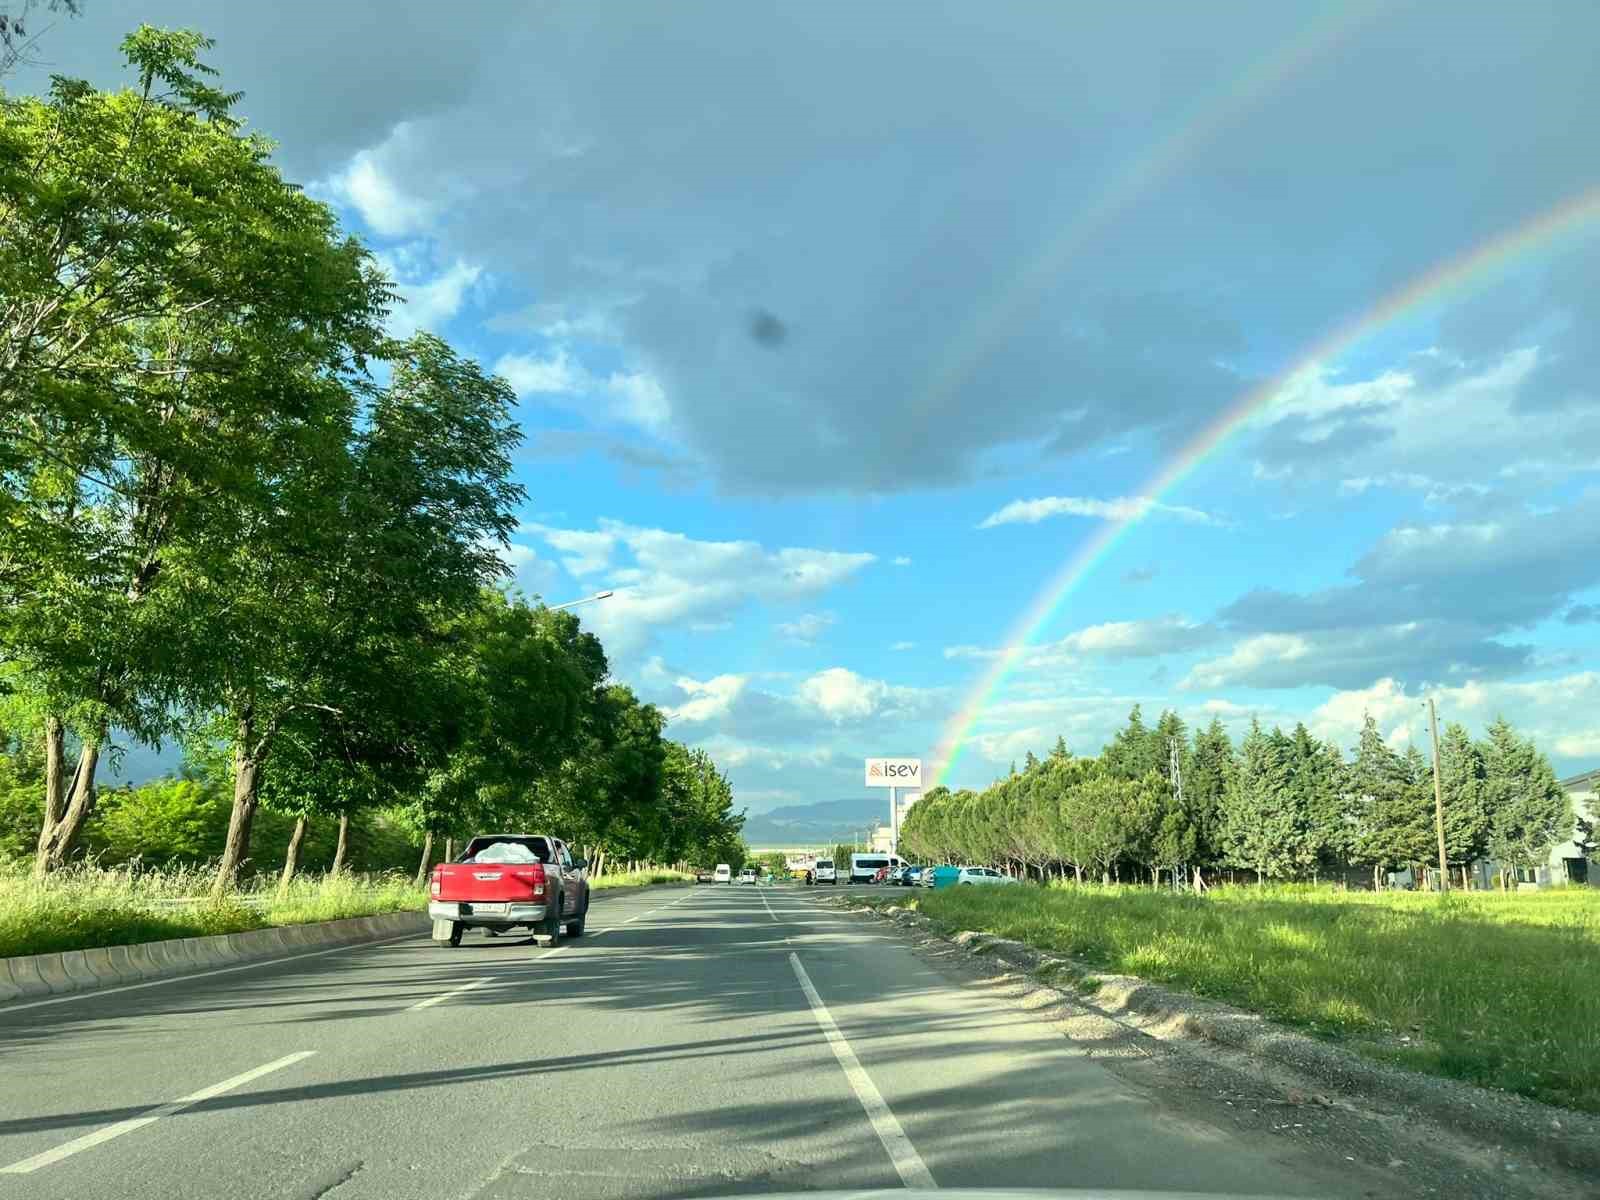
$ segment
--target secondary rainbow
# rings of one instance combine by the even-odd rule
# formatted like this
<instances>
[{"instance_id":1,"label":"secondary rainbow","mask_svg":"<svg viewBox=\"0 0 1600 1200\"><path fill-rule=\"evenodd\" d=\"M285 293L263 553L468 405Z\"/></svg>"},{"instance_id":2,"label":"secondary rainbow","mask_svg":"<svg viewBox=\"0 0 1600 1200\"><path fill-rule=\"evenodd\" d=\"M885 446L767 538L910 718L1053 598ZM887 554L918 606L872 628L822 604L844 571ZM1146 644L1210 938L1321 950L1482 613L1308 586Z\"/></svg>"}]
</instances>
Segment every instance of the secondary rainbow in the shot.
<instances>
[{"instance_id":1,"label":"secondary rainbow","mask_svg":"<svg viewBox=\"0 0 1600 1200\"><path fill-rule=\"evenodd\" d=\"M1075 589L1156 504L1303 374L1314 371L1399 318L1472 287L1505 266L1600 219L1600 186L1595 186L1480 244L1469 252L1438 265L1384 297L1377 305L1331 331L1294 359L1288 368L1246 393L1164 465L1137 494L1138 505L1131 515L1108 523L1080 547L1050 579L1016 621L1002 650L969 693L966 701L948 723L935 754L934 786L947 782L977 722L1043 629Z\"/></svg>"},{"instance_id":2,"label":"secondary rainbow","mask_svg":"<svg viewBox=\"0 0 1600 1200\"><path fill-rule=\"evenodd\" d=\"M1132 157L1099 188L1093 201L1066 223L1011 276L1002 295L975 306L976 318L947 346L918 402L921 410L935 410L956 400L977 369L1010 334L1024 314L1033 311L1067 264L1105 229L1177 173L1223 133L1316 59L1328 54L1381 12L1379 4L1367 2L1333 6L1305 24L1297 33L1210 94L1145 151Z\"/></svg>"}]
</instances>

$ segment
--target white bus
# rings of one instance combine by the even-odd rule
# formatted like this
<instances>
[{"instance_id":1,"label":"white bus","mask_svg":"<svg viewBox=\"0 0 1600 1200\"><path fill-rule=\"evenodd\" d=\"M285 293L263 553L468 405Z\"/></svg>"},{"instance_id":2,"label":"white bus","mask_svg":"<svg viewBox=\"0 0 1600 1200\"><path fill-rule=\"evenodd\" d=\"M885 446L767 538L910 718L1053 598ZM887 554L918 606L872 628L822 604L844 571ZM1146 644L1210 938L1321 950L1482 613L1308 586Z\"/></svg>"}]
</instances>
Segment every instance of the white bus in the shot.
<instances>
[{"instance_id":1,"label":"white bus","mask_svg":"<svg viewBox=\"0 0 1600 1200\"><path fill-rule=\"evenodd\" d=\"M851 858L849 883L853 884L860 883L871 883L879 870L887 867L892 870L905 865L905 861L896 855L873 853L852 853Z\"/></svg>"}]
</instances>

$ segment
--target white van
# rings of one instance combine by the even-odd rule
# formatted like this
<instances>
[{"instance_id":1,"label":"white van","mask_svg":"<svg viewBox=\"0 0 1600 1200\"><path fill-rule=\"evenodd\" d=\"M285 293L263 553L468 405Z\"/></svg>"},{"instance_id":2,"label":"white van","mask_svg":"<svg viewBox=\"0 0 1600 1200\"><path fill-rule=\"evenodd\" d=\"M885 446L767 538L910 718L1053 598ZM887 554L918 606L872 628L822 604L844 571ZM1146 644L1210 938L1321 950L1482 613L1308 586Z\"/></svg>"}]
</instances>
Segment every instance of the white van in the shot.
<instances>
[{"instance_id":1,"label":"white van","mask_svg":"<svg viewBox=\"0 0 1600 1200\"><path fill-rule=\"evenodd\" d=\"M873 882L878 871L886 867L892 870L907 864L900 856L872 853L851 855L850 884Z\"/></svg>"},{"instance_id":2,"label":"white van","mask_svg":"<svg viewBox=\"0 0 1600 1200\"><path fill-rule=\"evenodd\" d=\"M725 863L717 864L715 869L714 882L731 884L732 880L731 866Z\"/></svg>"},{"instance_id":3,"label":"white van","mask_svg":"<svg viewBox=\"0 0 1600 1200\"><path fill-rule=\"evenodd\" d=\"M838 881L834 862L830 859L818 859L814 867L814 879L817 884L826 883L836 885Z\"/></svg>"}]
</instances>

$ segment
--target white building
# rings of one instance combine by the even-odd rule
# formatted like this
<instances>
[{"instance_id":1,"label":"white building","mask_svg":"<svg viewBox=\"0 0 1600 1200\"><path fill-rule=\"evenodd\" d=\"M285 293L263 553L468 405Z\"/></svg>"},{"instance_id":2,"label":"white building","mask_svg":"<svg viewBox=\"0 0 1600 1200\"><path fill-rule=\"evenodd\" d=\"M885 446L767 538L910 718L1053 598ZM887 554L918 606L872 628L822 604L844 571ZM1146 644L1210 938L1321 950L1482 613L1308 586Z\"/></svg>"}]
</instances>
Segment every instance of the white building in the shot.
<instances>
[{"instance_id":1,"label":"white building","mask_svg":"<svg viewBox=\"0 0 1600 1200\"><path fill-rule=\"evenodd\" d=\"M1551 882L1587 883L1600 886L1600 862L1595 859L1596 850L1591 847L1586 853L1571 838L1553 848L1551 853L1548 870ZM1562 780L1561 785L1571 798L1575 815L1579 819L1600 825L1600 801L1596 801L1600 788L1600 767Z\"/></svg>"}]
</instances>

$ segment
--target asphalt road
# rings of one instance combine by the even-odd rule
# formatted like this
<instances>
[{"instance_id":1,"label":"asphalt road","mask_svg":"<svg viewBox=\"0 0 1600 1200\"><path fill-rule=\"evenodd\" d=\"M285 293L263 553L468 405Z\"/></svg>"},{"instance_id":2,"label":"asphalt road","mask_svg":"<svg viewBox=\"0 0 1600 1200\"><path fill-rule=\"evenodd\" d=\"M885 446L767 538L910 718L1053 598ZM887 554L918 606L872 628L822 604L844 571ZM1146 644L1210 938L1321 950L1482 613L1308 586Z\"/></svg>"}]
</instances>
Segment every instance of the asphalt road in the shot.
<instances>
[{"instance_id":1,"label":"asphalt road","mask_svg":"<svg viewBox=\"0 0 1600 1200\"><path fill-rule=\"evenodd\" d=\"M1106 1187L1340 1198L1378 1194L1351 1164L1300 1145L1245 1141L1124 1082L1047 1024L943 974L887 932L811 904L804 888L700 887L596 895L588 934L550 951L525 938L473 934L454 951L419 936L225 974L35 1007L0 1008L0 1196L72 1198L365 1197L673 1197L861 1187Z\"/></svg>"}]
</instances>

